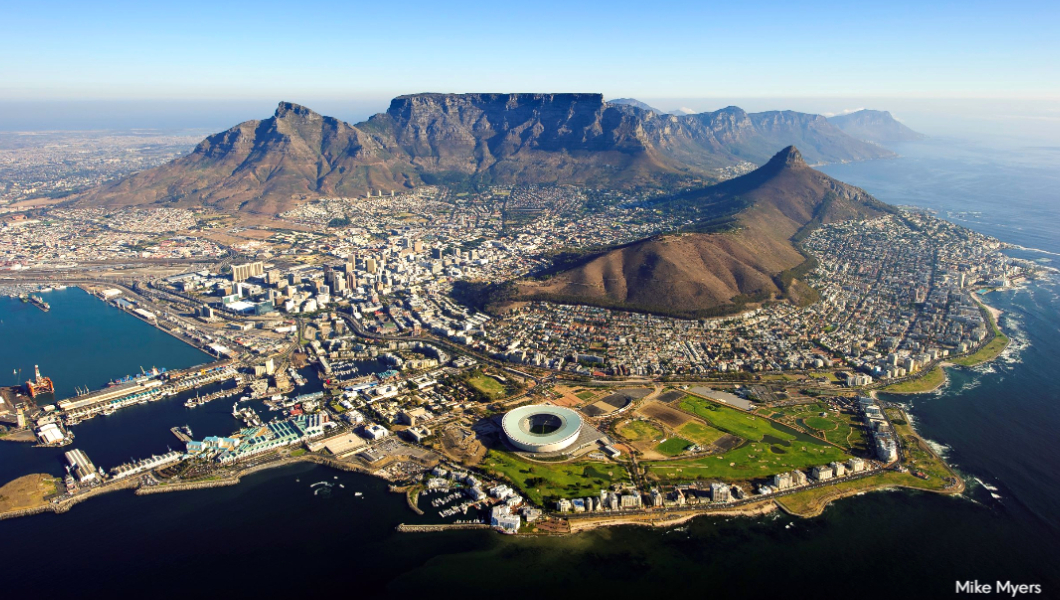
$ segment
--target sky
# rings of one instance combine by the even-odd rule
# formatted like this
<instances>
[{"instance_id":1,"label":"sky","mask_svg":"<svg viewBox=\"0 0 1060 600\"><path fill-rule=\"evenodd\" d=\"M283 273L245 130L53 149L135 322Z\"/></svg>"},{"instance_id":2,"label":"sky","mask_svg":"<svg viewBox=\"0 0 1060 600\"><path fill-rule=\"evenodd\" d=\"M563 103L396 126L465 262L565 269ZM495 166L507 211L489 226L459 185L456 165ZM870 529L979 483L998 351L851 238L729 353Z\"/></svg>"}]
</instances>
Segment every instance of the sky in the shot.
<instances>
[{"instance_id":1,"label":"sky","mask_svg":"<svg viewBox=\"0 0 1060 600\"><path fill-rule=\"evenodd\" d=\"M0 102L9 107L36 107L59 120L73 101L89 112L100 106L122 106L127 114L182 102L187 111L218 116L253 108L244 118L265 117L278 100L290 100L354 120L385 108L389 99L403 93L494 91L592 91L615 97L701 102L700 111L722 99L771 99L795 104L798 99L841 99L833 109L855 108L858 99L904 99L929 105L942 99L1020 105L1036 120L1060 119L1054 108L1060 103L1060 2L800 2L764 0L756 2L578 2L546 0L535 2L344 2L317 0L294 2L98 2L6 2L0 20Z\"/></svg>"}]
</instances>

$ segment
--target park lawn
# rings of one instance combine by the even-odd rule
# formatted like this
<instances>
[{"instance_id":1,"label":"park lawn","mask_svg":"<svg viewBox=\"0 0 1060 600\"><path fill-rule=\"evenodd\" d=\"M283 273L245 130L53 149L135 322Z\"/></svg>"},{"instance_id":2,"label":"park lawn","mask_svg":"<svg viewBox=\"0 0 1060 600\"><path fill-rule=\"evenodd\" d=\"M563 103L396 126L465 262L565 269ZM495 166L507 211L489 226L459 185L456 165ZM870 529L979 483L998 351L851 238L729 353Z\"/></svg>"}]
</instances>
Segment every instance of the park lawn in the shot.
<instances>
[{"instance_id":1,"label":"park lawn","mask_svg":"<svg viewBox=\"0 0 1060 600\"><path fill-rule=\"evenodd\" d=\"M946 381L946 374L941 366L936 366L929 372L914 379L898 383L885 387L882 391L889 393L909 394L929 392L935 389Z\"/></svg>"},{"instance_id":2,"label":"park lawn","mask_svg":"<svg viewBox=\"0 0 1060 600\"><path fill-rule=\"evenodd\" d=\"M586 390L576 394L576 397L584 401L587 401L593 398L597 394L592 391Z\"/></svg>"},{"instance_id":3,"label":"park lawn","mask_svg":"<svg viewBox=\"0 0 1060 600\"><path fill-rule=\"evenodd\" d=\"M909 424L906 416L900 409L886 409L886 413L902 442L903 452L903 460L902 465L913 471L921 471L931 478L927 480L916 478L917 486L926 489L940 489L946 487L946 479L955 476L946 464L932 452Z\"/></svg>"},{"instance_id":4,"label":"park lawn","mask_svg":"<svg viewBox=\"0 0 1060 600\"><path fill-rule=\"evenodd\" d=\"M677 432L682 436L701 446L706 446L713 443L726 434L714 428L695 422L690 422L678 427Z\"/></svg>"},{"instance_id":5,"label":"park lawn","mask_svg":"<svg viewBox=\"0 0 1060 600\"><path fill-rule=\"evenodd\" d=\"M492 473L506 478L519 488L526 497L539 506L544 506L546 502L562 498L584 497L591 495L598 495L600 490L609 487L614 483L629 482L629 475L624 466L618 464L592 461L581 461L570 463L545 464L527 461L511 453L491 449L487 454L481 466Z\"/></svg>"},{"instance_id":6,"label":"park lawn","mask_svg":"<svg viewBox=\"0 0 1060 600\"><path fill-rule=\"evenodd\" d=\"M916 477L909 473L901 473L894 471L886 471L862 478L844 481L831 485L808 489L795 493L778 497L774 500L791 513L804 516L813 516L819 514L828 503L843 497L874 490L898 486L917 489L937 491L945 487L943 482L933 478L927 481Z\"/></svg>"},{"instance_id":7,"label":"park lawn","mask_svg":"<svg viewBox=\"0 0 1060 600\"><path fill-rule=\"evenodd\" d=\"M56 493L58 479L46 474L30 474L18 478L0 487L0 513L11 511L38 507L45 504L45 497Z\"/></svg>"},{"instance_id":8,"label":"park lawn","mask_svg":"<svg viewBox=\"0 0 1060 600\"><path fill-rule=\"evenodd\" d=\"M774 423L768 419L710 402L694 396L689 395L680 401L679 405L681 409L705 420L713 427L727 433L755 442L761 442L767 435L789 441L795 440L798 434L795 430Z\"/></svg>"},{"instance_id":9,"label":"park lawn","mask_svg":"<svg viewBox=\"0 0 1060 600\"><path fill-rule=\"evenodd\" d=\"M840 449L817 441L812 443L810 436L801 436L800 440L785 445L776 443L751 442L723 454L687 460L654 461L641 463L649 474L668 483L688 482L700 479L746 480L768 477L773 474L846 460L850 456Z\"/></svg>"},{"instance_id":10,"label":"park lawn","mask_svg":"<svg viewBox=\"0 0 1060 600\"><path fill-rule=\"evenodd\" d=\"M493 398L503 397L505 394L505 388L501 383L485 374L479 374L469 378L468 381L470 384L481 392Z\"/></svg>"},{"instance_id":11,"label":"park lawn","mask_svg":"<svg viewBox=\"0 0 1060 600\"><path fill-rule=\"evenodd\" d=\"M858 415L837 412L825 403L817 402L810 404L790 406L779 409L778 414L773 418L780 418L781 415L792 420L800 426L822 437L831 443L848 448L864 450L867 448L867 441ZM828 415L821 417L822 412Z\"/></svg>"},{"instance_id":12,"label":"park lawn","mask_svg":"<svg viewBox=\"0 0 1060 600\"><path fill-rule=\"evenodd\" d=\"M617 433L629 441L634 442L660 438L664 436L663 431L649 421L634 420L623 424L617 428Z\"/></svg>"},{"instance_id":13,"label":"park lawn","mask_svg":"<svg viewBox=\"0 0 1060 600\"><path fill-rule=\"evenodd\" d=\"M955 364L963 366L974 366L991 360L997 357L1007 346L1009 342L1009 338L1001 332L992 314L982 303L977 301L978 304L993 334L993 339L977 351L969 356L955 359L951 361Z\"/></svg>"},{"instance_id":14,"label":"park lawn","mask_svg":"<svg viewBox=\"0 0 1060 600\"><path fill-rule=\"evenodd\" d=\"M655 450L660 453L667 456L677 456L684 452L688 448L693 444L687 440L678 437L674 437L667 440L656 446Z\"/></svg>"},{"instance_id":15,"label":"park lawn","mask_svg":"<svg viewBox=\"0 0 1060 600\"><path fill-rule=\"evenodd\" d=\"M995 328L995 336L991 341L974 353L968 356L954 359L949 362L963 366L974 366L991 360L997 357L1007 346L1009 342L1009 338Z\"/></svg>"},{"instance_id":16,"label":"park lawn","mask_svg":"<svg viewBox=\"0 0 1060 600\"><path fill-rule=\"evenodd\" d=\"M810 429L826 432L837 429L839 426L836 422L828 418L817 416L810 416L802 418L802 423Z\"/></svg>"}]
</instances>

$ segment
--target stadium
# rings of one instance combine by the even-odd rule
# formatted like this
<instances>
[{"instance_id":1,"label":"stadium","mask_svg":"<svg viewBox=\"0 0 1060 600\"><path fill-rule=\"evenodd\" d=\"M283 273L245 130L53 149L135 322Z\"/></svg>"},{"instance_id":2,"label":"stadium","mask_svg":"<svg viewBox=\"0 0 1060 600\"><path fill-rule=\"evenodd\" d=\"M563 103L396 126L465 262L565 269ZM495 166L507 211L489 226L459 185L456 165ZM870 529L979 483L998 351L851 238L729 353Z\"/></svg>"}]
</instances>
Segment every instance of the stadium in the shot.
<instances>
[{"instance_id":1,"label":"stadium","mask_svg":"<svg viewBox=\"0 0 1060 600\"><path fill-rule=\"evenodd\" d=\"M566 408L544 405L531 405L517 408L505 414L502 420L502 427L510 443L520 450L536 453L556 452L568 448L579 438L582 428L582 418L574 411Z\"/></svg>"}]
</instances>

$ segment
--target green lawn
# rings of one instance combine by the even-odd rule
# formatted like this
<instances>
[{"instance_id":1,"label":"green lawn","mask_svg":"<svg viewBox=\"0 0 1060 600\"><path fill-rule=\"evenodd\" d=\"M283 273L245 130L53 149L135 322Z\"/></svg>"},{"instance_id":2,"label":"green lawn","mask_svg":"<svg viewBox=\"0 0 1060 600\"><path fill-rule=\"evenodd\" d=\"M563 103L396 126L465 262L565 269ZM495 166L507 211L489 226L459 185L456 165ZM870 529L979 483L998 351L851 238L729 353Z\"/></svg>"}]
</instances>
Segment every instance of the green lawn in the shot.
<instances>
[{"instance_id":1,"label":"green lawn","mask_svg":"<svg viewBox=\"0 0 1060 600\"><path fill-rule=\"evenodd\" d=\"M634 442L659 438L664 435L663 431L651 422L647 421L634 420L623 424L616 428L616 432L625 439Z\"/></svg>"},{"instance_id":2,"label":"green lawn","mask_svg":"<svg viewBox=\"0 0 1060 600\"><path fill-rule=\"evenodd\" d=\"M752 442L721 455L687 460L654 461L641 463L646 472L662 481L672 483L687 482L699 479L745 480L765 477L782 472L845 460L850 457L840 449L819 442L797 441L787 445L774 443Z\"/></svg>"},{"instance_id":3,"label":"green lawn","mask_svg":"<svg viewBox=\"0 0 1060 600\"><path fill-rule=\"evenodd\" d=\"M835 461L846 460L850 456L841 449L787 426L778 424L764 418L689 396L680 401L681 408L706 420L715 428L747 440L743 445L723 454L687 460L653 461L642 463L648 473L658 479L667 482L679 482L706 479L744 480L763 477L798 468L802 469Z\"/></svg>"},{"instance_id":4,"label":"green lawn","mask_svg":"<svg viewBox=\"0 0 1060 600\"><path fill-rule=\"evenodd\" d=\"M595 396L595 392L587 390L576 394L576 397L584 401L588 401Z\"/></svg>"},{"instance_id":5,"label":"green lawn","mask_svg":"<svg viewBox=\"0 0 1060 600\"><path fill-rule=\"evenodd\" d=\"M504 476L523 492L525 496L538 505L560 498L584 497L590 495L597 495L601 489L609 487L613 483L629 481L628 473L622 465L611 463L591 461L580 461L572 463L543 464L530 462L508 452L489 450L481 466L494 474Z\"/></svg>"},{"instance_id":6,"label":"green lawn","mask_svg":"<svg viewBox=\"0 0 1060 600\"><path fill-rule=\"evenodd\" d=\"M779 409L773 417L789 423L793 422L834 444L853 449L866 450L867 441L858 415L839 413L821 401L809 404L790 406ZM821 413L827 413L822 418Z\"/></svg>"},{"instance_id":7,"label":"green lawn","mask_svg":"<svg viewBox=\"0 0 1060 600\"><path fill-rule=\"evenodd\" d=\"M946 376L942 367L936 366L931 371L911 380L900 382L886 387L881 390L890 393L903 393L907 394L929 392L933 390L945 382Z\"/></svg>"},{"instance_id":8,"label":"green lawn","mask_svg":"<svg viewBox=\"0 0 1060 600\"><path fill-rule=\"evenodd\" d=\"M478 374L468 378L468 383L483 393L493 398L499 398L505 396L505 388L501 383L485 374Z\"/></svg>"},{"instance_id":9,"label":"green lawn","mask_svg":"<svg viewBox=\"0 0 1060 600\"><path fill-rule=\"evenodd\" d=\"M951 362L958 365L965 366L974 366L991 360L995 358L1007 347L1009 340L1004 334L997 330L995 336L991 341L974 353L968 356L954 359Z\"/></svg>"},{"instance_id":10,"label":"green lawn","mask_svg":"<svg viewBox=\"0 0 1060 600\"><path fill-rule=\"evenodd\" d=\"M696 422L690 422L678 427L677 432L686 438L699 445L704 446L711 444L726 434L712 427L706 426Z\"/></svg>"},{"instance_id":11,"label":"green lawn","mask_svg":"<svg viewBox=\"0 0 1060 600\"><path fill-rule=\"evenodd\" d=\"M831 419L817 416L812 416L803 418L802 421L804 425L811 429L823 432L834 430L838 428L838 424Z\"/></svg>"},{"instance_id":12,"label":"green lawn","mask_svg":"<svg viewBox=\"0 0 1060 600\"><path fill-rule=\"evenodd\" d=\"M991 313L985 307L982 303L977 302L994 336L991 341L974 353L966 357L958 358L951 361L955 364L963 366L974 366L991 360L995 358L1007 347L1009 340L1001 331Z\"/></svg>"},{"instance_id":13,"label":"green lawn","mask_svg":"<svg viewBox=\"0 0 1060 600\"><path fill-rule=\"evenodd\" d=\"M655 450L667 456L677 456L684 452L684 450L692 445L690 441L677 437L673 437L656 446Z\"/></svg>"},{"instance_id":14,"label":"green lawn","mask_svg":"<svg viewBox=\"0 0 1060 600\"><path fill-rule=\"evenodd\" d=\"M762 441L765 436L771 436L787 440L794 440L797 433L789 428L779 429L777 425L765 418L713 403L694 396L689 395L680 401L680 408L705 420L716 429L752 441Z\"/></svg>"},{"instance_id":15,"label":"green lawn","mask_svg":"<svg viewBox=\"0 0 1060 600\"><path fill-rule=\"evenodd\" d=\"M886 409L886 413L895 429L895 433L899 435L902 441L904 457L903 465L913 471L920 470L931 477L927 480L918 479L918 486L928 489L939 489L945 486L945 479L954 475L943 461L930 451L908 423L908 417L898 409Z\"/></svg>"}]
</instances>

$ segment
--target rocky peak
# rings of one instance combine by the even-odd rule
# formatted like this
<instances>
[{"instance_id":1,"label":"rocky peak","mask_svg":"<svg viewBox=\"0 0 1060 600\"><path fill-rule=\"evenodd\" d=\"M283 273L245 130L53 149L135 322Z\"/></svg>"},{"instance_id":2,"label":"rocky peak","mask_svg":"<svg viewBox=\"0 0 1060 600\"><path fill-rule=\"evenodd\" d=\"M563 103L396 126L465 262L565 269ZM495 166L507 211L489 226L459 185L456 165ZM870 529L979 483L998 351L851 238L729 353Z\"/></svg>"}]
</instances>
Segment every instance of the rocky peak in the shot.
<instances>
[{"instance_id":1,"label":"rocky peak","mask_svg":"<svg viewBox=\"0 0 1060 600\"><path fill-rule=\"evenodd\" d=\"M278 106L273 116L278 119L293 118L301 118L306 119L321 118L321 116L310 109L301 105L289 102L281 101Z\"/></svg>"},{"instance_id":2,"label":"rocky peak","mask_svg":"<svg viewBox=\"0 0 1060 600\"><path fill-rule=\"evenodd\" d=\"M798 149L793 144L783 149L771 158L765 167L784 168L799 168L808 166Z\"/></svg>"}]
</instances>

